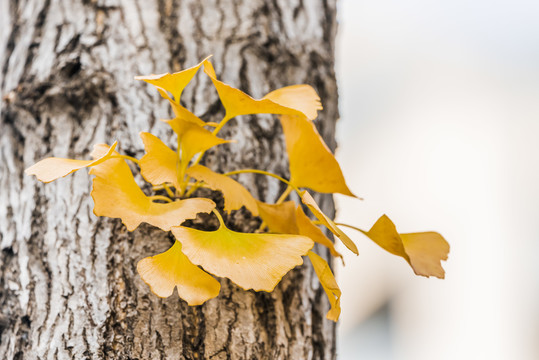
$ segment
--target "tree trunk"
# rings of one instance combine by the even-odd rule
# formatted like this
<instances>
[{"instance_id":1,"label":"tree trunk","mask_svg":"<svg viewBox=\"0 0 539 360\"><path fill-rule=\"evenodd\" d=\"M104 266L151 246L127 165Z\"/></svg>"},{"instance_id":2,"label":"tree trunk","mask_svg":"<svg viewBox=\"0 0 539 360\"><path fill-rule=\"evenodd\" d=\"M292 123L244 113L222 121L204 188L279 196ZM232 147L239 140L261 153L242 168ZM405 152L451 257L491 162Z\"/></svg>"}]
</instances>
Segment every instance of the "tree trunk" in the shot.
<instances>
[{"instance_id":1,"label":"tree trunk","mask_svg":"<svg viewBox=\"0 0 539 360\"><path fill-rule=\"evenodd\" d=\"M334 74L335 0L181 0L102 0L48 0L4 1L0 2L0 82L2 98L0 124L0 359L335 359L335 324L325 319L329 305L309 263L290 272L273 293L244 291L223 278L220 296L202 306L190 307L175 295L163 300L153 295L135 271L137 261L165 250L171 245L170 235L150 226L142 226L130 234L118 219L98 218L92 214L91 180L84 170L46 185L22 173L26 167L47 156L87 159L94 143L119 141L121 152L140 158L144 150L137 133L149 130L171 145L174 134L157 119L170 117L168 105L150 85L132 80L135 75L176 71L194 65L211 53L218 78L257 97L281 86L303 83L311 84L319 93L325 107L316 123L329 146L334 149L334 123L338 116L336 83ZM287 161L279 122L272 116L243 116L229 122L219 136L239 140L225 151L210 152L205 159L206 165L220 172L253 166L287 176ZM185 106L207 121L219 121L223 111L210 81L198 75L182 97ZM243 175L238 178L259 198L273 202L283 190L280 184L257 175ZM230 220L245 231L253 228L240 211ZM330 196L320 200L327 214L334 212Z\"/></svg>"}]
</instances>

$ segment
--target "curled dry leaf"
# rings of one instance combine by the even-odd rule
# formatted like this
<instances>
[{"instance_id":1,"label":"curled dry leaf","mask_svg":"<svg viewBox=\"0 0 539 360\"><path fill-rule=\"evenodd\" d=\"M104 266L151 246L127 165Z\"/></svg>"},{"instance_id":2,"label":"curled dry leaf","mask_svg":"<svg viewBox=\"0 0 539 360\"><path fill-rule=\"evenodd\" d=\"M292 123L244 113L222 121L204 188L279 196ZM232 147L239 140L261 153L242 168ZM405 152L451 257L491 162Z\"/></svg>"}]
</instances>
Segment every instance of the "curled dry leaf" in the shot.
<instances>
[{"instance_id":1,"label":"curled dry leaf","mask_svg":"<svg viewBox=\"0 0 539 360\"><path fill-rule=\"evenodd\" d=\"M165 298L171 296L175 288L177 288L179 297L185 300L190 305L201 305L206 301L215 297L219 294L220 288L219 282L210 275L190 262L188 258L181 252L181 244L176 240L174 244L170 249L163 253L142 259L137 263L137 270L145 283L149 285L153 293L160 297Z\"/></svg>"},{"instance_id":2,"label":"curled dry leaf","mask_svg":"<svg viewBox=\"0 0 539 360\"><path fill-rule=\"evenodd\" d=\"M45 183L48 183L62 177L64 177L80 169L97 165L103 162L111 157L117 145L116 141L112 146L104 145L107 149L99 157L92 160L80 160L60 158L52 157L44 159L26 169L25 172L28 175L35 175L37 179Z\"/></svg>"},{"instance_id":3,"label":"curled dry leaf","mask_svg":"<svg viewBox=\"0 0 539 360\"><path fill-rule=\"evenodd\" d=\"M228 229L222 224L217 231L208 232L182 227L172 227L172 232L178 241L182 242L184 254L195 264L202 266L205 270L214 275L228 278L245 290L252 289L256 291L264 291L271 292L286 273L296 266L303 264L302 258L313 246L313 241L305 236L294 235L272 234L239 233Z\"/></svg>"},{"instance_id":4,"label":"curled dry leaf","mask_svg":"<svg viewBox=\"0 0 539 360\"><path fill-rule=\"evenodd\" d=\"M120 218L130 232L144 222L153 225L167 232L172 226L178 226L186 220L195 218L198 213L209 213L215 208L215 203L209 199L199 198L180 200L165 204L153 202L149 197L145 195L136 183L131 171L123 159L110 159L90 169L90 174L97 176L93 180L93 188L91 194L94 201L94 214L98 216L105 216L113 218ZM97 146L93 154L98 154L100 150Z\"/></svg>"},{"instance_id":5,"label":"curled dry leaf","mask_svg":"<svg viewBox=\"0 0 539 360\"><path fill-rule=\"evenodd\" d=\"M368 232L362 231L362 232L385 250L395 255L403 257L411 266L416 274L428 277L433 276L443 279L445 276L445 272L441 265L441 260L447 260L450 247L446 240L439 234L435 232L431 232L400 234L398 233L394 224L386 215L382 215Z\"/></svg>"}]
</instances>

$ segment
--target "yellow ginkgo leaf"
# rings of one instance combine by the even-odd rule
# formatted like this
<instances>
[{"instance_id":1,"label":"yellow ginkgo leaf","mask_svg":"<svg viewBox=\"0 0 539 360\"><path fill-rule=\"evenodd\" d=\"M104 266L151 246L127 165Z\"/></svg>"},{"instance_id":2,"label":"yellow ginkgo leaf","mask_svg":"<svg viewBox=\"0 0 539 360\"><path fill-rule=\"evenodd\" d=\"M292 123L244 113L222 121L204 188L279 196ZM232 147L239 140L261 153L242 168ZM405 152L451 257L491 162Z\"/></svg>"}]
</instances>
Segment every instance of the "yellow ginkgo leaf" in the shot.
<instances>
[{"instance_id":1,"label":"yellow ginkgo leaf","mask_svg":"<svg viewBox=\"0 0 539 360\"><path fill-rule=\"evenodd\" d=\"M196 165L187 169L187 175L205 183L212 189L221 191L223 194L225 203L224 208L225 211L237 210L244 206L255 216L258 216L258 209L256 200L254 198L246 188L236 181L227 176L217 173L202 165Z\"/></svg>"},{"instance_id":2,"label":"yellow ginkgo leaf","mask_svg":"<svg viewBox=\"0 0 539 360\"><path fill-rule=\"evenodd\" d=\"M179 174L184 174L190 161L196 154L207 150L215 146L231 142L231 141L222 139L216 136L201 126L191 121L178 117L170 120L163 120L168 124L169 124L178 137L178 142L180 150L180 165Z\"/></svg>"},{"instance_id":3,"label":"yellow ginkgo leaf","mask_svg":"<svg viewBox=\"0 0 539 360\"><path fill-rule=\"evenodd\" d=\"M263 98L259 100L253 98L242 91L232 87L217 79L212 65L207 59L204 63L204 71L211 79L219 95L219 97L226 111L225 118L221 121L226 121L236 116L252 114L287 114L305 116L301 111L282 105L267 98ZM300 102L300 106L303 110L306 105Z\"/></svg>"},{"instance_id":4,"label":"yellow ginkgo leaf","mask_svg":"<svg viewBox=\"0 0 539 360\"><path fill-rule=\"evenodd\" d=\"M400 234L398 233L394 224L386 215L382 215L368 232L362 231L368 237L388 252L403 257L411 266L416 274L428 277L433 276L443 279L445 276L445 272L441 265L441 260L447 260L450 247L446 240L439 234L435 232Z\"/></svg>"},{"instance_id":5,"label":"yellow ginkgo leaf","mask_svg":"<svg viewBox=\"0 0 539 360\"><path fill-rule=\"evenodd\" d=\"M409 257L406 252L401 238L397 231L393 222L385 215L382 215L376 222L368 232L362 230L360 231L385 250L395 255L403 257L407 261L409 262Z\"/></svg>"},{"instance_id":6,"label":"yellow ginkgo leaf","mask_svg":"<svg viewBox=\"0 0 539 360\"><path fill-rule=\"evenodd\" d=\"M407 254L408 254L415 273L419 275L427 276L434 276L441 279L445 278L445 272L441 265L441 260L447 261L450 247L446 240L439 233L433 232L424 232L422 233L410 233L400 234Z\"/></svg>"},{"instance_id":7,"label":"yellow ginkgo leaf","mask_svg":"<svg viewBox=\"0 0 539 360\"><path fill-rule=\"evenodd\" d=\"M315 225L311 221L304 213L299 205L296 209L296 204L292 201L288 201L281 204L269 204L258 201L260 216L271 232L279 233L303 235L308 237L315 242L326 246L334 257L342 257L341 253L337 252L332 241L326 237L322 231Z\"/></svg>"},{"instance_id":8,"label":"yellow ginkgo leaf","mask_svg":"<svg viewBox=\"0 0 539 360\"><path fill-rule=\"evenodd\" d=\"M341 291L331 270L327 262L318 255L309 250L308 255L310 260L318 277L320 282L328 297L331 307L330 311L326 315L327 319L337 322L341 311L340 303Z\"/></svg>"},{"instance_id":9,"label":"yellow ginkgo leaf","mask_svg":"<svg viewBox=\"0 0 539 360\"><path fill-rule=\"evenodd\" d=\"M168 94L167 92L160 88L157 89L163 98L167 99L172 107L176 117L180 118L184 120L192 122L200 126L205 126L206 123L187 109L180 104L175 102Z\"/></svg>"},{"instance_id":10,"label":"yellow ginkgo leaf","mask_svg":"<svg viewBox=\"0 0 539 360\"><path fill-rule=\"evenodd\" d=\"M296 217L295 210L296 206L293 201L287 201L280 204L270 204L260 201L256 201L259 209L259 215L266 224L271 232L287 234L299 234L299 230L296 221Z\"/></svg>"},{"instance_id":11,"label":"yellow ginkgo leaf","mask_svg":"<svg viewBox=\"0 0 539 360\"><path fill-rule=\"evenodd\" d=\"M168 297L173 294L174 288L177 288L179 297L185 300L190 306L203 304L206 301L215 297L219 294L220 288L219 282L210 275L193 264L189 260L181 251L181 244L176 240L174 244L170 249L163 253L140 260L137 265L137 270L144 282L150 286L152 292L158 296L164 298Z\"/></svg>"},{"instance_id":12,"label":"yellow ginkgo leaf","mask_svg":"<svg viewBox=\"0 0 539 360\"><path fill-rule=\"evenodd\" d=\"M218 137L194 122L182 119L178 117L170 120L163 120L168 124L169 124L178 137L178 140L180 144L181 156L182 162L191 160L194 155L200 152L205 151L213 147L218 145L233 142L230 140L225 140Z\"/></svg>"},{"instance_id":13,"label":"yellow ginkgo leaf","mask_svg":"<svg viewBox=\"0 0 539 360\"><path fill-rule=\"evenodd\" d=\"M24 170L27 175L35 175L37 179L45 183L48 183L62 177L64 177L76 171L86 167L91 167L100 164L111 157L117 145L116 141L111 147L106 145L106 151L99 157L92 160L80 160L60 158L53 157L44 159Z\"/></svg>"},{"instance_id":14,"label":"yellow ginkgo leaf","mask_svg":"<svg viewBox=\"0 0 539 360\"><path fill-rule=\"evenodd\" d=\"M141 132L140 136L144 144L146 153L139 161L139 165L141 170L141 174L145 180L149 182L153 185L159 185L165 183L172 183L178 190L180 187L178 181L177 167L178 157L176 153L155 136L149 133Z\"/></svg>"},{"instance_id":15,"label":"yellow ginkgo leaf","mask_svg":"<svg viewBox=\"0 0 539 360\"><path fill-rule=\"evenodd\" d=\"M313 246L313 241L305 236L294 235L241 233L230 230L222 222L219 230L208 232L182 227L173 227L172 231L174 235L183 245L183 252L194 264L202 266L208 272L220 277L226 277L241 287L246 290L264 291L271 292L286 273L296 266L303 264L302 258Z\"/></svg>"},{"instance_id":16,"label":"yellow ginkgo leaf","mask_svg":"<svg viewBox=\"0 0 539 360\"><path fill-rule=\"evenodd\" d=\"M264 96L263 99L268 99L280 105L298 110L304 114L310 120L316 119L318 110L322 110L323 108L321 104L320 98L314 89L308 85L302 84L300 85L294 85L281 88L271 92Z\"/></svg>"},{"instance_id":17,"label":"yellow ginkgo leaf","mask_svg":"<svg viewBox=\"0 0 539 360\"><path fill-rule=\"evenodd\" d=\"M144 194L135 181L131 171L123 159L111 159L93 167L89 173L96 176L93 180L93 188L91 194L94 201L94 214L98 216L105 216L113 218L120 218L129 231L133 231L140 223L145 222L167 231L173 226L178 226L186 220L195 218L198 213L207 213L215 209L215 203L209 199L197 198L176 201L164 204L154 202ZM99 154L103 148L95 147L94 154Z\"/></svg>"},{"instance_id":18,"label":"yellow ginkgo leaf","mask_svg":"<svg viewBox=\"0 0 539 360\"><path fill-rule=\"evenodd\" d=\"M168 73L144 76L136 76L135 80L142 80L157 87L157 88L162 90L170 92L173 96L175 103L179 104L182 92L195 75L200 67L209 57L208 56L205 60L194 66L172 74ZM159 92L163 95L163 93Z\"/></svg>"},{"instance_id":19,"label":"yellow ginkgo leaf","mask_svg":"<svg viewBox=\"0 0 539 360\"><path fill-rule=\"evenodd\" d=\"M356 246L352 240L328 217L323 213L314 199L306 190L301 193L301 199L304 204L308 206L308 207L318 220L340 239L345 246L355 254L358 255L358 250Z\"/></svg>"},{"instance_id":20,"label":"yellow ginkgo leaf","mask_svg":"<svg viewBox=\"0 0 539 360\"><path fill-rule=\"evenodd\" d=\"M325 193L340 193L345 195L354 196L347 186L340 166L332 153L318 133L313 123L308 121L304 117L292 116L281 116L281 122L285 138L291 175L290 182L297 187L306 187L318 192Z\"/></svg>"},{"instance_id":21,"label":"yellow ginkgo leaf","mask_svg":"<svg viewBox=\"0 0 539 360\"><path fill-rule=\"evenodd\" d=\"M320 228L313 224L309 218L305 214L299 205L296 209L296 218L297 226L299 230L299 234L306 236L310 238L317 243L321 244L325 246L329 249L332 256L339 257L342 259L342 255L335 249L334 244L331 240L326 237Z\"/></svg>"}]
</instances>

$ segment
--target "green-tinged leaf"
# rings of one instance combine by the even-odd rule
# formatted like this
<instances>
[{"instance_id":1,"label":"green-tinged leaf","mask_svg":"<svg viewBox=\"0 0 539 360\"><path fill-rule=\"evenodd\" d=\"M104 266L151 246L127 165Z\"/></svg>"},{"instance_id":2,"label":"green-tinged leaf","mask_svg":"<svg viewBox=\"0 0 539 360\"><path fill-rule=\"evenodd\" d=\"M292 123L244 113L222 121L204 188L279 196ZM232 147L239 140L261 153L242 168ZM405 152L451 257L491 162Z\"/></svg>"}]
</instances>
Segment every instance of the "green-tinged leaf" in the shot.
<instances>
[{"instance_id":1,"label":"green-tinged leaf","mask_svg":"<svg viewBox=\"0 0 539 360\"><path fill-rule=\"evenodd\" d=\"M214 275L228 278L245 290L252 289L256 291L272 291L285 274L293 268L303 263L302 256L307 254L314 244L312 240L306 237L297 235L269 234L239 233L228 229L222 224L218 231L206 232L184 227L174 227L172 231L177 240L182 243L184 253L194 264L202 266L205 270Z\"/></svg>"}]
</instances>

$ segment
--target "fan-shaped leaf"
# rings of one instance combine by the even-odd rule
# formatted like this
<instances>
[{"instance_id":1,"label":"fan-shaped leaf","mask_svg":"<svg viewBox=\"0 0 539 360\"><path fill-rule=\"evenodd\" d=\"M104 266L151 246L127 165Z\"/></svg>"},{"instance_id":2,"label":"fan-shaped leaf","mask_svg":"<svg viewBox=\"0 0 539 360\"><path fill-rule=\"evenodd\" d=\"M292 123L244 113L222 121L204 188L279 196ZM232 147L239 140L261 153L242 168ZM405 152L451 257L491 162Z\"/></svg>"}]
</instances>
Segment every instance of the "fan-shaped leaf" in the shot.
<instances>
[{"instance_id":1,"label":"fan-shaped leaf","mask_svg":"<svg viewBox=\"0 0 539 360\"><path fill-rule=\"evenodd\" d=\"M259 100L253 98L242 91L232 87L217 79L213 66L209 61L204 61L204 71L211 79L219 95L219 97L226 111L226 115L223 121L226 121L236 116L242 115L268 113L269 114L286 114L306 116L302 111L308 107L305 99L309 97L305 91L283 90L283 92L271 95L271 93ZM290 100L286 101L282 99L287 91L290 97L299 93L301 94L300 100ZM274 101L266 97L269 96L281 101L281 103L288 105L296 104L299 109L288 107ZM313 109L309 108L309 114L312 115Z\"/></svg>"},{"instance_id":2,"label":"fan-shaped leaf","mask_svg":"<svg viewBox=\"0 0 539 360\"><path fill-rule=\"evenodd\" d=\"M232 142L233 141L221 139L199 125L193 122L178 117L170 120L163 120L168 124L169 124L178 137L178 140L180 144L181 158L182 162L191 160L194 155L200 152L205 151L213 147L218 145Z\"/></svg>"},{"instance_id":3,"label":"fan-shaped leaf","mask_svg":"<svg viewBox=\"0 0 539 360\"><path fill-rule=\"evenodd\" d=\"M332 241L326 237L322 231L315 225L311 221L305 214L301 208L292 201L288 201L281 204L269 204L258 201L260 216L264 221L271 232L303 235L308 237L315 242L326 246L330 251L333 256L342 257L341 253L337 252Z\"/></svg>"},{"instance_id":4,"label":"fan-shaped leaf","mask_svg":"<svg viewBox=\"0 0 539 360\"><path fill-rule=\"evenodd\" d=\"M289 159L291 177L290 182L297 187L306 187L318 192L325 193L339 193L351 196L354 196L347 186L339 164L317 131L313 123L308 121L304 117L292 116L281 116L281 122L285 138L287 151Z\"/></svg>"},{"instance_id":5,"label":"fan-shaped leaf","mask_svg":"<svg viewBox=\"0 0 539 360\"><path fill-rule=\"evenodd\" d=\"M167 231L173 226L178 226L186 220L195 218L197 213L212 211L215 205L210 199L197 198L180 200L165 204L153 202L142 191L136 183L129 167L123 159L109 159L109 160L93 167L89 173L96 176L93 180L93 189L91 194L94 201L94 214L98 216L105 216L113 218L120 218L129 231L135 230L141 222L145 222ZM102 154L103 148L95 147L94 155Z\"/></svg>"},{"instance_id":6,"label":"fan-shaped leaf","mask_svg":"<svg viewBox=\"0 0 539 360\"><path fill-rule=\"evenodd\" d=\"M101 156L93 160L80 160L60 158L52 157L44 159L24 170L27 175L35 175L37 179L45 183L53 181L61 177L64 177L76 171L86 167L91 167L100 164L111 157L117 145L117 141L111 146L104 145L108 149L103 152Z\"/></svg>"},{"instance_id":7,"label":"fan-shaped leaf","mask_svg":"<svg viewBox=\"0 0 539 360\"><path fill-rule=\"evenodd\" d=\"M222 191L225 200L224 211L238 210L244 205L254 216L258 216L258 209L256 201L246 188L236 181L229 177L215 172L204 166L200 165L196 165L187 169L187 174L192 177L200 181L204 181L211 189Z\"/></svg>"},{"instance_id":8,"label":"fan-shaped leaf","mask_svg":"<svg viewBox=\"0 0 539 360\"><path fill-rule=\"evenodd\" d=\"M202 266L205 270L217 276L226 277L246 290L251 289L271 292L284 275L293 268L303 263L302 257L313 247L313 241L307 237L296 235L239 233L228 229L222 224L218 231L206 232L184 227L174 227L172 231L174 235L183 245L183 252L194 264Z\"/></svg>"},{"instance_id":9,"label":"fan-shaped leaf","mask_svg":"<svg viewBox=\"0 0 539 360\"><path fill-rule=\"evenodd\" d=\"M263 99L268 99L280 105L300 111L310 120L316 119L318 110L323 110L318 93L309 85L300 84L302 85L294 85L281 88L273 91L264 96Z\"/></svg>"},{"instance_id":10,"label":"fan-shaped leaf","mask_svg":"<svg viewBox=\"0 0 539 360\"><path fill-rule=\"evenodd\" d=\"M157 87L162 96L164 94L160 91L168 91L173 95L175 103L179 104L182 92L195 75L200 67L209 57L208 56L205 60L194 66L172 74L168 73L160 74L155 75L155 74L144 76L136 76L135 80L142 80Z\"/></svg>"},{"instance_id":11,"label":"fan-shaped leaf","mask_svg":"<svg viewBox=\"0 0 539 360\"><path fill-rule=\"evenodd\" d=\"M152 292L158 296L164 298L169 297L177 287L179 297L185 300L190 305L201 305L206 301L215 297L219 294L220 288L219 282L210 275L191 263L187 257L181 252L181 244L176 240L174 244L170 249L163 253L140 260L137 265L137 270L144 282L150 286Z\"/></svg>"},{"instance_id":12,"label":"fan-shaped leaf","mask_svg":"<svg viewBox=\"0 0 539 360\"><path fill-rule=\"evenodd\" d=\"M144 178L147 181L154 185L159 185L165 183L172 183L177 189L180 188L178 181L177 167L178 159L176 152L171 149L155 136L149 133L141 132L140 135L145 147L146 154L140 159L139 164L141 170L141 174Z\"/></svg>"},{"instance_id":13,"label":"fan-shaped leaf","mask_svg":"<svg viewBox=\"0 0 539 360\"><path fill-rule=\"evenodd\" d=\"M440 234L433 232L399 234L393 222L386 215L382 215L368 232L362 231L368 237L388 252L403 257L411 266L416 274L428 277L433 276L443 279L445 276L445 272L441 265L441 260L447 260L450 248L448 243Z\"/></svg>"},{"instance_id":14,"label":"fan-shaped leaf","mask_svg":"<svg viewBox=\"0 0 539 360\"><path fill-rule=\"evenodd\" d=\"M228 143L233 141L226 140L219 138L201 126L191 121L178 117L170 120L163 120L168 124L169 124L178 137L179 148L180 152L180 163L179 174L184 174L193 156L199 153L218 145Z\"/></svg>"},{"instance_id":15,"label":"fan-shaped leaf","mask_svg":"<svg viewBox=\"0 0 539 360\"><path fill-rule=\"evenodd\" d=\"M295 208L297 207L293 201L287 201L280 204L269 204L261 201L257 201L259 211L259 215L266 224L271 232L289 234L299 234L299 230L296 221Z\"/></svg>"}]
</instances>

